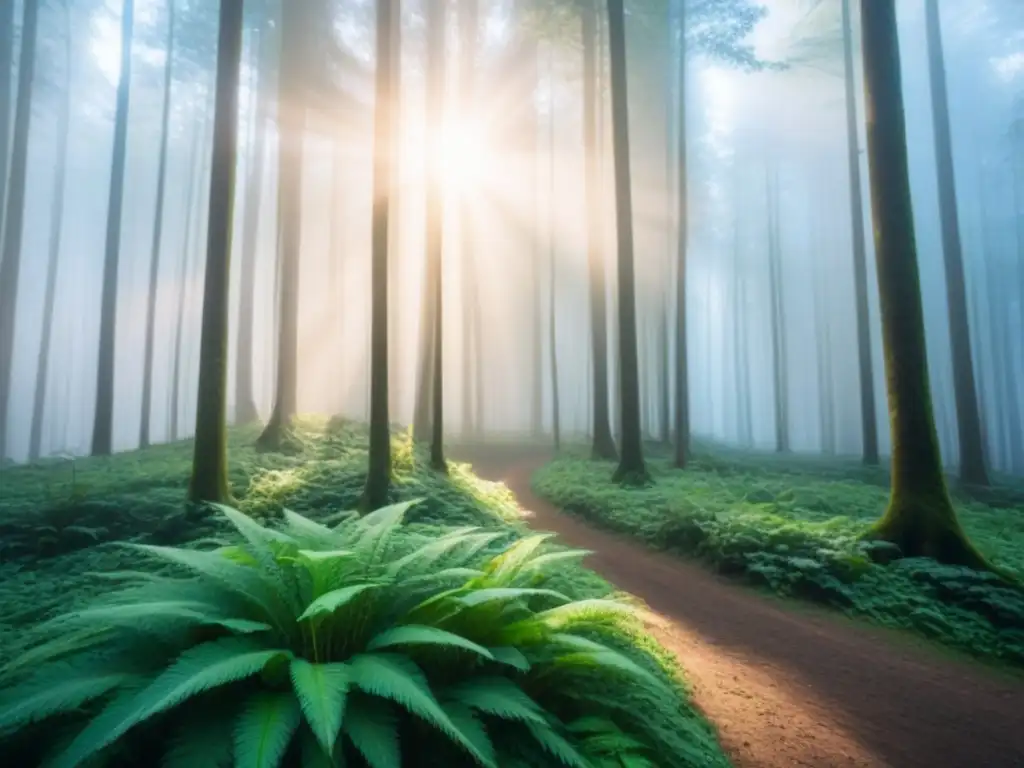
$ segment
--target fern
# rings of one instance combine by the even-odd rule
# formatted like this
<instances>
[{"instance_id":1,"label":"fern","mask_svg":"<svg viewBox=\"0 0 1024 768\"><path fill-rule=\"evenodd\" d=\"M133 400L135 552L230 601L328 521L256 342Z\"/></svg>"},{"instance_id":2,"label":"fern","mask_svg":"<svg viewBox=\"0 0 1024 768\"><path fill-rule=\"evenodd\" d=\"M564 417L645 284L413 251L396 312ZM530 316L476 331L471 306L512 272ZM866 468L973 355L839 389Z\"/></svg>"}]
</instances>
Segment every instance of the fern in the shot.
<instances>
[{"instance_id":1,"label":"fern","mask_svg":"<svg viewBox=\"0 0 1024 768\"><path fill-rule=\"evenodd\" d=\"M275 768L279 765L300 722L299 708L294 696L287 692L262 692L253 696L237 720L234 731L234 765L238 768Z\"/></svg>"},{"instance_id":2,"label":"fern","mask_svg":"<svg viewBox=\"0 0 1024 768\"><path fill-rule=\"evenodd\" d=\"M307 722L326 753L331 755L340 729L351 677L351 668L344 663L322 664L312 664L302 659L296 659L291 662L290 670L292 683Z\"/></svg>"}]
</instances>

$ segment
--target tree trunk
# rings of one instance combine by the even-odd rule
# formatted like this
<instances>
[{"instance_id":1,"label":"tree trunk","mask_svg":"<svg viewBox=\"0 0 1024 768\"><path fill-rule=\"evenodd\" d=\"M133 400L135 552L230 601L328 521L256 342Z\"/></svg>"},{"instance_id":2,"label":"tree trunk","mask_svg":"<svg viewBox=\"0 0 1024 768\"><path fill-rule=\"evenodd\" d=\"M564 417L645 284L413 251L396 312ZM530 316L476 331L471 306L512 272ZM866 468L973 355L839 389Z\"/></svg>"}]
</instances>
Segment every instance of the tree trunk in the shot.
<instances>
[{"instance_id":1,"label":"tree trunk","mask_svg":"<svg viewBox=\"0 0 1024 768\"><path fill-rule=\"evenodd\" d=\"M598 16L595 0L586 0L581 7L581 31L583 47L583 139L584 143L588 262L593 376L592 394L593 420L593 435L592 454L595 459L616 460L617 452L611 428L609 406L608 333L606 275L602 246L601 191L601 176L598 164L597 115L600 105L598 90L598 72L600 65L596 52Z\"/></svg>"},{"instance_id":2,"label":"tree trunk","mask_svg":"<svg viewBox=\"0 0 1024 768\"><path fill-rule=\"evenodd\" d=\"M156 306L158 293L160 257L162 241L164 200L165 196L170 112L175 32L175 11L174 0L169 0L167 11L168 15L168 31L166 41L166 55L164 67L163 98L161 121L161 129L154 228L151 249L150 274L147 307L139 446L144 449L150 445L153 370Z\"/></svg>"},{"instance_id":3,"label":"tree trunk","mask_svg":"<svg viewBox=\"0 0 1024 768\"><path fill-rule=\"evenodd\" d=\"M788 385L788 363L785 340L785 326L781 256L779 209L779 187L777 170L769 169L767 180L769 271L770 275L769 287L770 295L775 424L776 430L776 452L783 453L789 452Z\"/></svg>"},{"instance_id":4,"label":"tree trunk","mask_svg":"<svg viewBox=\"0 0 1024 768\"><path fill-rule=\"evenodd\" d=\"M925 4L925 10L939 202L953 370L953 384L955 398L961 481L972 485L987 486L988 482L977 397L969 323L953 159L947 88L939 6L933 2Z\"/></svg>"},{"instance_id":5,"label":"tree trunk","mask_svg":"<svg viewBox=\"0 0 1024 768\"><path fill-rule=\"evenodd\" d=\"M27 182L28 149L31 118L38 26L39 0L25 0L22 30L22 36L9 184L8 188L2 250L0 254L0 460L9 452L8 417L12 384L17 295L22 251L25 193ZM6 143L0 150L6 154Z\"/></svg>"},{"instance_id":6,"label":"tree trunk","mask_svg":"<svg viewBox=\"0 0 1024 768\"><path fill-rule=\"evenodd\" d=\"M548 176L549 192L548 196L549 304L548 308L549 322L549 362L551 383L552 417L552 424L554 448L557 453L561 448L561 424L559 382L557 358L557 266L556 250L555 183L555 152L556 140L554 104L552 97L548 121L549 136L548 147ZM549 48L548 74L550 83L554 81L553 57Z\"/></svg>"},{"instance_id":7,"label":"tree trunk","mask_svg":"<svg viewBox=\"0 0 1024 768\"><path fill-rule=\"evenodd\" d=\"M6 191L8 182L12 97L12 74L14 70L14 2L5 2L0 5L0 73L4 73L0 78L0 238L2 238L6 207ZM0 456L3 450L0 445Z\"/></svg>"},{"instance_id":8,"label":"tree trunk","mask_svg":"<svg viewBox=\"0 0 1024 768\"><path fill-rule=\"evenodd\" d=\"M681 469L686 467L689 456L690 430L687 337L687 263L689 228L688 223L688 210L687 85L687 56L688 48L686 40L687 27L684 1L679 9L680 46L678 68L679 87L678 146L677 255L675 292L676 296L674 424L675 440L674 465Z\"/></svg>"},{"instance_id":9,"label":"tree trunk","mask_svg":"<svg viewBox=\"0 0 1024 768\"><path fill-rule=\"evenodd\" d=\"M959 524L946 487L932 407L909 178L895 0L861 0L868 123L868 144L877 270L881 309L892 448L891 495L888 507L870 534L897 544L906 556L929 556L946 563L985 567L985 560L971 545Z\"/></svg>"},{"instance_id":10,"label":"tree trunk","mask_svg":"<svg viewBox=\"0 0 1024 768\"><path fill-rule=\"evenodd\" d=\"M395 0L377 0L376 39L376 92L374 112L374 163L372 227L372 266L371 379L369 433L369 464L363 500L364 508L370 510L386 505L388 498L391 468L389 417L388 340L388 256L389 210L392 175L392 155L394 144L393 108L397 95L394 89L394 68L398 52L391 49L394 39L393 14L400 14L400 4Z\"/></svg>"},{"instance_id":11,"label":"tree trunk","mask_svg":"<svg viewBox=\"0 0 1024 768\"><path fill-rule=\"evenodd\" d=\"M245 186L246 194L240 260L239 319L235 388L235 422L241 426L258 421L259 415L255 401L253 368L255 300L260 215L262 206L268 122L273 105L273 93L270 85L269 46L264 38L260 37L257 46L256 102L254 136L251 152L251 164Z\"/></svg>"},{"instance_id":12,"label":"tree trunk","mask_svg":"<svg viewBox=\"0 0 1024 768\"><path fill-rule=\"evenodd\" d=\"M879 461L877 428L869 313L863 200L853 51L853 33L850 4L853 0L842 0L845 99L846 105L847 152L853 250L853 264L857 329L863 463L876 466Z\"/></svg>"},{"instance_id":13,"label":"tree trunk","mask_svg":"<svg viewBox=\"0 0 1024 768\"><path fill-rule=\"evenodd\" d=\"M103 278L97 383L91 455L108 455L112 454L114 406L116 327L118 284L127 144L127 134L130 100L134 0L124 0L121 25L121 66L117 93L112 166L107 216L106 239Z\"/></svg>"},{"instance_id":14,"label":"tree trunk","mask_svg":"<svg viewBox=\"0 0 1024 768\"><path fill-rule=\"evenodd\" d=\"M643 457L640 412L640 394L633 243L633 235L625 29L623 0L608 0L609 49L611 64L611 85L618 263L619 355L621 370L622 444L620 460L613 479L618 482L641 484L650 480Z\"/></svg>"},{"instance_id":15,"label":"tree trunk","mask_svg":"<svg viewBox=\"0 0 1024 768\"><path fill-rule=\"evenodd\" d=\"M67 21L66 38L66 67L63 96L57 118L57 135L60 146L55 166L50 224L48 264L43 312L43 327L38 357L32 415L29 451L29 459L35 462L41 455L42 429L48 383L49 365L52 341L57 281L62 238L65 202L67 161L69 153L69 127L74 46L73 45L72 11L70 6L66 6Z\"/></svg>"},{"instance_id":16,"label":"tree trunk","mask_svg":"<svg viewBox=\"0 0 1024 768\"><path fill-rule=\"evenodd\" d=\"M226 418L229 324L230 266L237 152L239 90L243 31L243 0L220 0L219 29L209 205L199 375L192 474L188 495L191 502L231 503L231 496L227 473Z\"/></svg>"},{"instance_id":17,"label":"tree trunk","mask_svg":"<svg viewBox=\"0 0 1024 768\"><path fill-rule=\"evenodd\" d=\"M429 324L425 356L430 355L429 363L420 374L432 377L429 386L430 466L437 471L447 473L443 442L444 434L443 408L444 404L443 347L443 253L444 195L442 175L444 171L439 153L433 152L427 157L428 169L426 210L427 244L426 282L428 290L424 298L428 311L424 313L424 322ZM427 0L427 89L427 147L434 146L443 117L446 75L446 0Z\"/></svg>"},{"instance_id":18,"label":"tree trunk","mask_svg":"<svg viewBox=\"0 0 1024 768\"><path fill-rule=\"evenodd\" d=\"M391 163L391 176L389 194L389 229L388 238L389 278L388 327L389 373L388 382L389 414L398 419L401 412L402 379L401 372L402 359L400 339L403 302L401 290L403 269L401 261L403 257L402 242L402 194L400 172L402 148L398 130L392 132ZM393 63L391 89L393 96L391 107L391 120L393 125L398 126L402 120L401 77L401 12L395 8L392 19L392 47Z\"/></svg>"}]
</instances>

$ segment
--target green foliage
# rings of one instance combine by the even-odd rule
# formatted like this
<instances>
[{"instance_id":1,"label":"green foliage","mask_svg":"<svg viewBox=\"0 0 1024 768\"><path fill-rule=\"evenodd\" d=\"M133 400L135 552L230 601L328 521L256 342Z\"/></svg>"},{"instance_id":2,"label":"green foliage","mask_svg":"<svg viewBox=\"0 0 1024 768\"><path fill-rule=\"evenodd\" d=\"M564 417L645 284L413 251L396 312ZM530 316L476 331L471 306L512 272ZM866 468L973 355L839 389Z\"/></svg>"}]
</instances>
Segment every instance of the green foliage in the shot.
<instances>
[{"instance_id":1,"label":"green foliage","mask_svg":"<svg viewBox=\"0 0 1024 768\"><path fill-rule=\"evenodd\" d=\"M1024 589L1012 586L994 574L947 566L922 558L904 558L893 544L863 541L862 535L885 507L888 492L879 471L825 463L701 450L685 473L672 469L667 461L653 460L649 466L657 482L643 489L624 489L608 482L610 465L576 458L560 459L542 469L532 480L537 491L568 511L659 548L701 558L718 570L783 595L825 604L882 625L909 630L970 654L1024 667ZM1019 508L998 509L976 501L960 500L957 512L965 530L981 551L1003 571L1019 579L1024 576L1024 512Z\"/></svg>"},{"instance_id":2,"label":"green foliage","mask_svg":"<svg viewBox=\"0 0 1024 768\"><path fill-rule=\"evenodd\" d=\"M632 757L637 765L666 765L675 749L714 758L713 741L681 708L677 690L653 659L629 644L629 606L611 599L574 600L542 583L557 561L541 552L546 536L531 536L492 547L494 533L471 526L423 533L401 526L412 504L406 501L329 527L289 511L275 527L263 526L234 509L219 510L242 540L210 550L123 544L175 570L164 576L130 571L111 574L121 586L77 609L44 622L29 633L33 650L6 667L0 699L0 732L25 735L12 752L17 764L36 764L45 745L38 728L58 718L70 737L44 758L47 766L76 766L98 758L108 765L153 764L187 755L211 767L231 758L239 766L320 765L402 766L416 763L416 753L446 757L445 765L604 766ZM192 744L209 733L179 728L202 714L217 721L223 742Z\"/></svg>"}]
</instances>

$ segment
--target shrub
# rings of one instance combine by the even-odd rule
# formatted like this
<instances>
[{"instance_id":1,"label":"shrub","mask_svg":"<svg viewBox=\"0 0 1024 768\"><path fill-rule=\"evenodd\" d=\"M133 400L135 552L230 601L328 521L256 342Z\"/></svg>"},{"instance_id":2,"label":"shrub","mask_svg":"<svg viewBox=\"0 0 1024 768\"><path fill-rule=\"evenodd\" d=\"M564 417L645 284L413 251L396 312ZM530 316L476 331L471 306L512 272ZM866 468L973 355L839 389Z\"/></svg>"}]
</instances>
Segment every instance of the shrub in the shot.
<instances>
[{"instance_id":1,"label":"shrub","mask_svg":"<svg viewBox=\"0 0 1024 768\"><path fill-rule=\"evenodd\" d=\"M705 764L717 758L708 735L683 707L678 691L653 658L633 645L629 605L612 599L574 600L544 585L547 574L584 553L546 550L544 534L507 542L503 532L464 527L429 536L401 527L409 502L386 507L362 518L346 513L333 528L286 510L278 527L263 526L236 510L219 509L243 542L211 541L213 550L127 544L170 570L111 572L118 588L84 608L49 620L33 630L34 646L3 670L0 721L8 763L20 765L288 766L574 766L599 768Z\"/></svg>"}]
</instances>

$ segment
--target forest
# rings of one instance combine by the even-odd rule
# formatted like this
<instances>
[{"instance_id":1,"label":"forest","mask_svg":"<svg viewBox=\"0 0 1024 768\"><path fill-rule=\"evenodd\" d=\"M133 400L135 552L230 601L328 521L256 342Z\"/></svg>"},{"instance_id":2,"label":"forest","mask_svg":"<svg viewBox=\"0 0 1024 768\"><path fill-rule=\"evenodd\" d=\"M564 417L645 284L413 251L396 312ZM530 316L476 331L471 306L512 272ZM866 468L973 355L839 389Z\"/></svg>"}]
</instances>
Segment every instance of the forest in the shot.
<instances>
[{"instance_id":1,"label":"forest","mask_svg":"<svg viewBox=\"0 0 1024 768\"><path fill-rule=\"evenodd\" d=\"M1001 0L0 0L0 754L7 766L57 768L692 768L1024 766L1024 127L1024 3Z\"/></svg>"}]
</instances>

